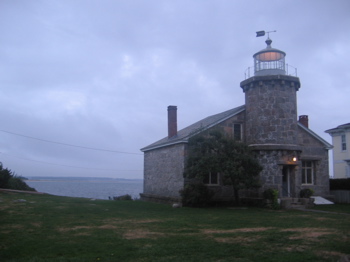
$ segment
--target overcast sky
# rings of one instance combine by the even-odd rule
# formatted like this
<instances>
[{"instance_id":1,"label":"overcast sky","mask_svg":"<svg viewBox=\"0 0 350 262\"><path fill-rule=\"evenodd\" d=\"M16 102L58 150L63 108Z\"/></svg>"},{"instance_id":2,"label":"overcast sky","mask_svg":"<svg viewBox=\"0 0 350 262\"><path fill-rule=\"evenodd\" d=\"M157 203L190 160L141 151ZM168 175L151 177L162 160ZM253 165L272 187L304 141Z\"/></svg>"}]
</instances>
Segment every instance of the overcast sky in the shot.
<instances>
[{"instance_id":1,"label":"overcast sky","mask_svg":"<svg viewBox=\"0 0 350 262\"><path fill-rule=\"evenodd\" d=\"M146 0L142 1L132 0L0 0L0 161L18 175L27 176L90 176L132 178L143 178L143 154L139 149L167 136L167 105L178 106L178 130L203 118L244 104L244 95L239 83L245 79L245 70L253 64L252 54L266 47L266 37L255 37L255 32L262 30L278 30L269 36L273 41L272 46L286 52L286 62L296 68L302 85L298 93L298 115L309 115L309 128L330 143L332 138L323 131L350 122L350 0L272 0L266 1L230 0Z\"/></svg>"}]
</instances>

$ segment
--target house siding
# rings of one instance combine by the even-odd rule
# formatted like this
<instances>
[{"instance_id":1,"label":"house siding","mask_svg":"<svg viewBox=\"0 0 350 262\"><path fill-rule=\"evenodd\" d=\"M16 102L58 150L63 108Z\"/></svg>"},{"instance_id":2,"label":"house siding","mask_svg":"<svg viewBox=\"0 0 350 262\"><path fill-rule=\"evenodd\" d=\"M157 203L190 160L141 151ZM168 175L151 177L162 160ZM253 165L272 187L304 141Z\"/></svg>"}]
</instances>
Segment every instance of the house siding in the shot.
<instances>
[{"instance_id":1,"label":"house siding","mask_svg":"<svg viewBox=\"0 0 350 262\"><path fill-rule=\"evenodd\" d=\"M342 133L338 134L340 135L334 136L332 137L334 148L333 153L333 157L334 165L333 163L334 171L334 178L346 178L350 177L349 175L349 171L347 169L349 168L347 162L344 160L349 160L350 158L350 149L349 151L350 143L350 132L346 132ZM346 144L347 148L346 150L342 150L342 142L341 135L342 135L345 134L346 136Z\"/></svg>"}]
</instances>

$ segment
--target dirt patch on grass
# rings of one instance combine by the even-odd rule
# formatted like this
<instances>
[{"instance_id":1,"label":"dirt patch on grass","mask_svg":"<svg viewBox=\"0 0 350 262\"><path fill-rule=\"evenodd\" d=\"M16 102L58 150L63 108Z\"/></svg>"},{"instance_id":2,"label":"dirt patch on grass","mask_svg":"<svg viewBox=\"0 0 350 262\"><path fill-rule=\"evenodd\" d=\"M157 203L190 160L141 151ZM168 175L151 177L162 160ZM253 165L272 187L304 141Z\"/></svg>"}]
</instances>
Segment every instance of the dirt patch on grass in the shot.
<instances>
[{"instance_id":1,"label":"dirt patch on grass","mask_svg":"<svg viewBox=\"0 0 350 262\"><path fill-rule=\"evenodd\" d=\"M332 221L335 219L323 217L316 217L318 218L313 218L319 221Z\"/></svg>"},{"instance_id":2,"label":"dirt patch on grass","mask_svg":"<svg viewBox=\"0 0 350 262\"><path fill-rule=\"evenodd\" d=\"M350 255L345 254L340 252L332 251L319 251L315 254L318 256L323 257L330 259L331 258L337 258L341 260L338 260L337 261L343 262L350 261ZM341 259L343 259L342 261ZM349 260L346 260L347 259Z\"/></svg>"},{"instance_id":3,"label":"dirt patch on grass","mask_svg":"<svg viewBox=\"0 0 350 262\"><path fill-rule=\"evenodd\" d=\"M227 243L247 245L250 243L258 241L262 238L256 235L254 237L246 236L235 236L229 235L226 237L215 237L215 234L225 234L244 233L261 232L269 230L274 228L264 227L260 227L258 228L242 228L236 229L222 230L218 230L208 229L202 230L203 233L208 235L212 235L213 239L217 242L222 243Z\"/></svg>"},{"instance_id":4,"label":"dirt patch on grass","mask_svg":"<svg viewBox=\"0 0 350 262\"><path fill-rule=\"evenodd\" d=\"M202 231L203 233L208 234L220 234L239 233L256 232L260 232L270 230L274 228L266 227L260 227L258 228L241 228L237 229L223 230L218 230L206 229Z\"/></svg>"},{"instance_id":5,"label":"dirt patch on grass","mask_svg":"<svg viewBox=\"0 0 350 262\"><path fill-rule=\"evenodd\" d=\"M12 207L12 206L8 204L3 204L5 203L1 202L0 209L0 211L8 209Z\"/></svg>"},{"instance_id":6,"label":"dirt patch on grass","mask_svg":"<svg viewBox=\"0 0 350 262\"><path fill-rule=\"evenodd\" d=\"M283 232L288 232L299 233L296 235L294 235L289 238L290 239L295 239L293 240L301 239L316 240L320 237L326 235L334 234L338 232L335 231L327 230L328 229L316 228L292 228L288 229L284 229L280 231Z\"/></svg>"},{"instance_id":7,"label":"dirt patch on grass","mask_svg":"<svg viewBox=\"0 0 350 262\"><path fill-rule=\"evenodd\" d=\"M68 207L64 206L55 206L55 209L61 209L59 210L63 209L66 209Z\"/></svg>"},{"instance_id":8,"label":"dirt patch on grass","mask_svg":"<svg viewBox=\"0 0 350 262\"><path fill-rule=\"evenodd\" d=\"M288 247L284 247L283 250L285 250L289 252L295 252L295 251L299 252L303 252L307 249L309 249L305 246L297 245L289 245Z\"/></svg>"},{"instance_id":9,"label":"dirt patch on grass","mask_svg":"<svg viewBox=\"0 0 350 262\"><path fill-rule=\"evenodd\" d=\"M257 236L254 236L254 238L250 237L244 237L241 236L237 237L226 237L214 238L215 241L221 243L227 243L236 244L238 243L242 245L248 244L254 242L259 241L261 238Z\"/></svg>"},{"instance_id":10,"label":"dirt patch on grass","mask_svg":"<svg viewBox=\"0 0 350 262\"><path fill-rule=\"evenodd\" d=\"M164 220L154 219L135 220L133 220L135 219L109 219L102 221L107 224L117 224L122 223L139 224L146 224L151 223L164 222Z\"/></svg>"},{"instance_id":11,"label":"dirt patch on grass","mask_svg":"<svg viewBox=\"0 0 350 262\"><path fill-rule=\"evenodd\" d=\"M155 239L159 237L161 237L165 235L164 233L155 232L147 231L149 230L139 229L133 229L135 230L130 230L128 231L123 235L124 239L132 240L133 239L142 239L144 238Z\"/></svg>"},{"instance_id":12,"label":"dirt patch on grass","mask_svg":"<svg viewBox=\"0 0 350 262\"><path fill-rule=\"evenodd\" d=\"M79 230L84 229L92 229L95 227L89 226L74 226L76 227L66 228L57 228L57 231L62 232L66 232Z\"/></svg>"},{"instance_id":13,"label":"dirt patch on grass","mask_svg":"<svg viewBox=\"0 0 350 262\"><path fill-rule=\"evenodd\" d=\"M12 233L12 230L20 230L24 229L24 226L22 225L15 224L13 225L6 225L6 227L3 227L1 231L0 232L3 234L7 234Z\"/></svg>"},{"instance_id":14,"label":"dirt patch on grass","mask_svg":"<svg viewBox=\"0 0 350 262\"><path fill-rule=\"evenodd\" d=\"M110 224L108 224L100 226L97 228L102 229L118 229L118 227L114 225Z\"/></svg>"},{"instance_id":15,"label":"dirt patch on grass","mask_svg":"<svg viewBox=\"0 0 350 262\"><path fill-rule=\"evenodd\" d=\"M82 233L78 233L73 236L91 236L91 234L87 232L80 232Z\"/></svg>"},{"instance_id":16,"label":"dirt patch on grass","mask_svg":"<svg viewBox=\"0 0 350 262\"><path fill-rule=\"evenodd\" d=\"M60 232L66 232L73 231L84 230L103 229L112 230L120 228L120 227L117 226L112 224L104 224L106 225L96 226L76 226L69 228L57 228L57 231Z\"/></svg>"}]
</instances>

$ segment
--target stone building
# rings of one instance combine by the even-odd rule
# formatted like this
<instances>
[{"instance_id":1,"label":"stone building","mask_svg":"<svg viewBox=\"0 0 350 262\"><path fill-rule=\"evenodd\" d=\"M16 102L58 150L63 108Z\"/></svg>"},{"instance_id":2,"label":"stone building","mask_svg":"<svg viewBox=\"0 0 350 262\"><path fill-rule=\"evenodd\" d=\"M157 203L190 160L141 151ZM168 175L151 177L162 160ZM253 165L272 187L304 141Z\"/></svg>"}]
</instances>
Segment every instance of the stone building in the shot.
<instances>
[{"instance_id":1,"label":"stone building","mask_svg":"<svg viewBox=\"0 0 350 262\"><path fill-rule=\"evenodd\" d=\"M140 198L145 200L156 201L180 201L179 191L183 188L186 182L183 176L186 160L188 139L193 135L219 127L236 139L247 143L255 152L260 163L263 167L260 177L262 188L250 196L259 197L265 189L270 188L278 189L280 197L298 197L300 190L304 188L310 188L315 191L315 195L325 197L329 195L328 151L332 146L308 128L308 116L304 115L297 117L297 98L296 94L300 87L300 81L298 77L287 74L285 64L285 52L271 47L272 42L268 37L266 41L267 47L254 55L254 75L239 83L245 95L245 104L227 111L207 117L181 130L177 131L177 106L168 106L168 136L140 150L144 152L144 191ZM215 193L216 199L224 201L232 199L233 193L231 188L223 185L220 175L209 175L205 182Z\"/></svg>"}]
</instances>

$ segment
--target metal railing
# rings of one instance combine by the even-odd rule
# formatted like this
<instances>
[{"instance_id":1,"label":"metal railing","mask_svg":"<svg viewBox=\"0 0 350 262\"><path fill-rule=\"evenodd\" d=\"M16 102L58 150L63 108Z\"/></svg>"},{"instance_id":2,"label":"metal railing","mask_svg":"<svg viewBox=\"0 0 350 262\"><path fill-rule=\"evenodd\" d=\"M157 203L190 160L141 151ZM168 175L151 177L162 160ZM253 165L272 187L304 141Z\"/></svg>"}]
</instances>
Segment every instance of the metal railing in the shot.
<instances>
[{"instance_id":1,"label":"metal railing","mask_svg":"<svg viewBox=\"0 0 350 262\"><path fill-rule=\"evenodd\" d=\"M285 71L286 71L286 75L293 76L297 77L297 68L288 64L286 64ZM255 74L254 66L251 66L246 69L244 73L245 77L246 80Z\"/></svg>"}]
</instances>

